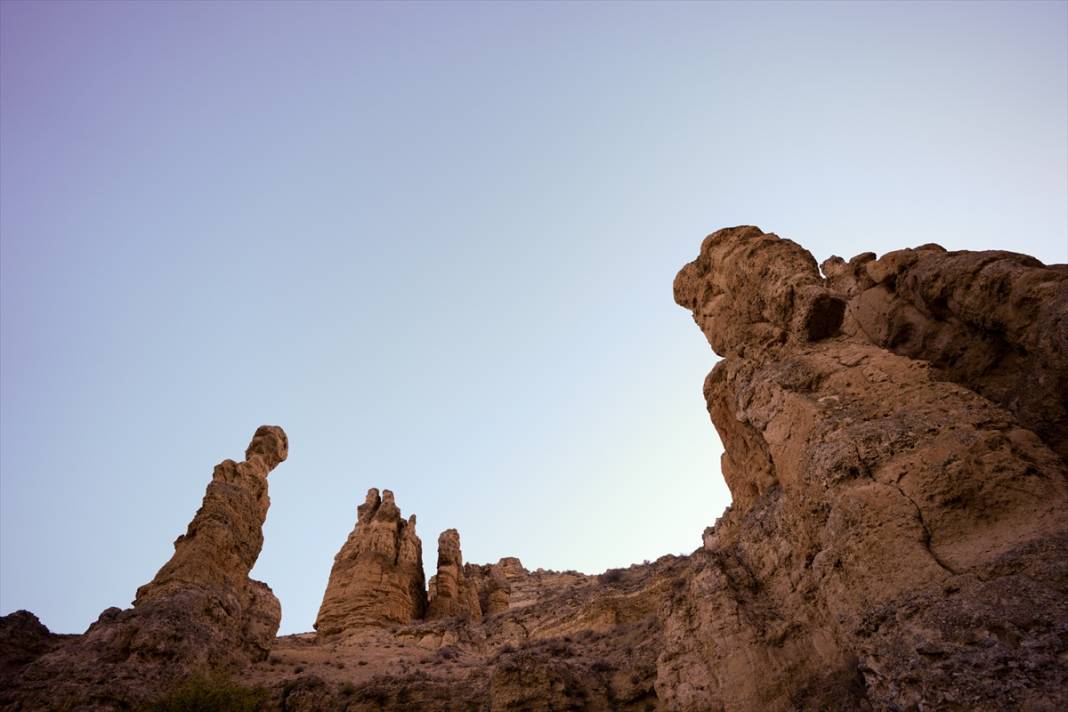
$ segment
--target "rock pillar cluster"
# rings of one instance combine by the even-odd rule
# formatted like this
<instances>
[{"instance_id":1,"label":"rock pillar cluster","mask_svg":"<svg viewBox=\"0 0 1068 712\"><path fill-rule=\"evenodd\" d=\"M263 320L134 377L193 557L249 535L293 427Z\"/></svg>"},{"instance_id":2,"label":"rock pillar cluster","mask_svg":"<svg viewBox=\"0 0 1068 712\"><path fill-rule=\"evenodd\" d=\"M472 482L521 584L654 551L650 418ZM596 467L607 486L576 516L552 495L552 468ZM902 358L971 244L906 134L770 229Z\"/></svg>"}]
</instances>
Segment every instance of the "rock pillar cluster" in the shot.
<instances>
[{"instance_id":1,"label":"rock pillar cluster","mask_svg":"<svg viewBox=\"0 0 1068 712\"><path fill-rule=\"evenodd\" d=\"M315 625L318 634L328 636L367 626L385 626L409 623L424 616L427 604L421 542L416 533L416 516L403 519L390 490L379 491L373 488L368 491L365 503L357 507L357 524L336 556Z\"/></svg>"}]
</instances>

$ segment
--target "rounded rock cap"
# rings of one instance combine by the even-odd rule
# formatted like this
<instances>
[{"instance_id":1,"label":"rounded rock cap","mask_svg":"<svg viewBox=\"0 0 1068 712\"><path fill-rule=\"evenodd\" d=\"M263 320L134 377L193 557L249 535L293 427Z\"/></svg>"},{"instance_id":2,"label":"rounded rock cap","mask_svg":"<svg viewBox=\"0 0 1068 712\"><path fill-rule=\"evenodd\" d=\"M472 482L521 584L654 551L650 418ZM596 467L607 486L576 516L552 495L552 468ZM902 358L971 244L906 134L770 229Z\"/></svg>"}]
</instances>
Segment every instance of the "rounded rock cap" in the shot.
<instances>
[{"instance_id":1,"label":"rounded rock cap","mask_svg":"<svg viewBox=\"0 0 1068 712\"><path fill-rule=\"evenodd\" d=\"M286 460L288 455L288 437L280 426L263 425L257 429L245 453L246 462L257 456L261 457L270 469L274 469L278 464Z\"/></svg>"}]
</instances>

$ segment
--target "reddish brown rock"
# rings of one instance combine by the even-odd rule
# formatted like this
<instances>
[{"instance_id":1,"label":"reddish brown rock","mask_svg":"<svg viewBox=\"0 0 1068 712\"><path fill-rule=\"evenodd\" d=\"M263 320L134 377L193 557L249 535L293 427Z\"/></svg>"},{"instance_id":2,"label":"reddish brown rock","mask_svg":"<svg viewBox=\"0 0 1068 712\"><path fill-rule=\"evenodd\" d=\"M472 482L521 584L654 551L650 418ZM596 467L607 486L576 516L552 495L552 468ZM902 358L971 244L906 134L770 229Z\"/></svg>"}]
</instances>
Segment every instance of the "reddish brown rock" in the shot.
<instances>
[{"instance_id":1,"label":"reddish brown rock","mask_svg":"<svg viewBox=\"0 0 1068 712\"><path fill-rule=\"evenodd\" d=\"M830 286L849 300L844 331L901 355L931 363L948 379L961 384L1010 411L1022 425L1035 433L1053 450L1068 462L1068 291L1068 265L1049 267L1029 256L1004 251L950 252L934 244L917 248L894 251L876 259L870 252L846 262L834 256L823 264Z\"/></svg>"},{"instance_id":2,"label":"reddish brown rock","mask_svg":"<svg viewBox=\"0 0 1068 712\"><path fill-rule=\"evenodd\" d=\"M438 545L437 574L429 581L427 620L449 617L455 617L467 620L481 620L482 614L478 588L466 580L462 558L459 535L456 529L448 529L439 536Z\"/></svg>"},{"instance_id":3,"label":"reddish brown rock","mask_svg":"<svg viewBox=\"0 0 1068 712\"><path fill-rule=\"evenodd\" d=\"M150 583L139 588L133 609L107 608L82 636L74 636L38 658L22 671L15 696L19 709L126 709L140 705L175 681L197 671L244 668L248 663L264 659L274 640L280 620L280 605L268 586L248 577L263 544L262 527L268 509L267 474L286 458L288 443L285 433L277 426L263 426L256 431L243 462L225 461L217 465L201 506L185 533L175 541L175 554Z\"/></svg>"},{"instance_id":4,"label":"reddish brown rock","mask_svg":"<svg viewBox=\"0 0 1068 712\"><path fill-rule=\"evenodd\" d=\"M258 547L254 537L231 535L214 520L255 523L257 496L209 498L168 564L140 591L133 611L110 609L74 644L50 635L27 614L0 619L0 656L16 674L13 692L0 689L0 703L50 710L40 693L47 688L61 703L108 709L139 702L137 693L204 661L200 651L239 651L229 660L241 682L270 690L266 710L374 709L467 710L887 711L1058 710L1068 708L1068 472L1064 459L1066 271L1011 253L949 253L935 245L824 263L825 278L802 247L749 226L713 233L675 281L675 292L722 359L704 382L708 410L725 446L722 469L734 501L691 556L670 556L597 575L527 569L514 557L486 565L464 564L455 530L442 534L427 618L419 540L388 494L372 490L335 564L320 614L319 632L276 639L268 660L248 662L263 643L260 619L270 622L270 603L246 603L259 590L246 579ZM230 463L212 485L220 496L243 465ZM271 439L249 450L271 461Z\"/></svg>"},{"instance_id":5,"label":"reddish brown rock","mask_svg":"<svg viewBox=\"0 0 1068 712\"><path fill-rule=\"evenodd\" d=\"M357 524L336 556L315 625L319 635L328 636L368 626L387 626L407 623L423 617L427 604L421 542L415 531L416 518L414 514L405 522L390 490L384 490L381 496L376 488L368 491L365 503L357 507Z\"/></svg>"},{"instance_id":6,"label":"reddish brown rock","mask_svg":"<svg viewBox=\"0 0 1068 712\"><path fill-rule=\"evenodd\" d=\"M502 564L506 561L514 561L524 576L527 572L522 567L518 559L511 558L501 560L500 564L492 565L464 564L464 571L465 578L469 585L477 592L477 596L483 616L493 616L509 610L511 597L511 580Z\"/></svg>"},{"instance_id":7,"label":"reddish brown rock","mask_svg":"<svg viewBox=\"0 0 1068 712\"><path fill-rule=\"evenodd\" d=\"M226 460L216 466L202 505L185 533L175 541L175 554L160 570L152 581L138 589L134 607L144 607L194 589L221 592L227 611L240 611L240 651L252 659L262 659L270 648L278 629L281 613L279 602L266 584L248 578L263 546L262 528L269 506L267 476L288 455L288 440L283 430L276 426L264 426L258 429L245 454L245 462Z\"/></svg>"},{"instance_id":8,"label":"reddish brown rock","mask_svg":"<svg viewBox=\"0 0 1068 712\"><path fill-rule=\"evenodd\" d=\"M51 633L33 613L23 610L19 610L0 618L0 706L14 703L14 699L8 699L3 691L13 687L23 669L35 660L59 646L65 637Z\"/></svg>"},{"instance_id":9,"label":"reddish brown rock","mask_svg":"<svg viewBox=\"0 0 1068 712\"><path fill-rule=\"evenodd\" d=\"M926 260L894 253L878 265L863 255L827 285L809 255L794 244L749 227L721 230L704 241L699 259L682 270L676 281L676 300L688 308L722 360L704 385L710 413L724 444L723 470L735 502L705 538L705 550L694 555L693 573L665 619L665 647L658 660L657 693L668 709L925 709L1054 709L1067 704L1064 668L1056 661L1068 642L1068 520L1068 476L1063 460L1030 428L1025 404L1014 412L924 359L920 348L886 349L902 339L870 335L878 323L864 304L869 290L858 264L875 285ZM1035 272L1009 280L1042 290L1061 283L1059 274L1027 259L1008 260ZM967 274L941 265L945 294L969 292ZM1039 352L1057 340L1030 334L1022 323L1010 338ZM1002 382L1016 382L1021 361L999 360ZM1047 324L1064 324L1064 302L1043 315ZM828 327L809 329L820 304L842 304L814 320ZM956 264L997 263L1000 258L957 257ZM1012 308L1003 310L1001 322L1012 323ZM935 248L915 252L945 255Z\"/></svg>"}]
</instances>

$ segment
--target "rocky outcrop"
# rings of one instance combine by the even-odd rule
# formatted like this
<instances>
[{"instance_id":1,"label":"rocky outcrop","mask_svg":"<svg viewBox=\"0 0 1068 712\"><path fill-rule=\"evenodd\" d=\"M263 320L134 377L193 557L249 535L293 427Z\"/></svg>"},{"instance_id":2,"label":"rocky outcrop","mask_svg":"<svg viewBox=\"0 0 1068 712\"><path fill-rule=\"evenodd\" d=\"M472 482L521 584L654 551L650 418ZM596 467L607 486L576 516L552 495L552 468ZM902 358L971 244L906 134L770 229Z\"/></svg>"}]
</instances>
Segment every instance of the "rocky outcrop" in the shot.
<instances>
[{"instance_id":1,"label":"rocky outcrop","mask_svg":"<svg viewBox=\"0 0 1068 712\"><path fill-rule=\"evenodd\" d=\"M368 626L384 626L404 624L423 617L427 604L421 542L415 531L416 518L413 514L407 521L403 519L390 490L379 491L373 488L368 491L365 503L357 507L357 523L345 543L336 555L315 627L321 636L329 636Z\"/></svg>"},{"instance_id":2,"label":"rocky outcrop","mask_svg":"<svg viewBox=\"0 0 1068 712\"><path fill-rule=\"evenodd\" d=\"M824 262L823 275L804 248L750 226L715 232L675 280L675 293L722 359L704 381L705 403L725 447L721 469L734 499L695 552L593 575L528 569L515 557L484 565L464 564L456 530L443 532L428 604L414 516L404 521L390 491L370 490L353 531L336 558L314 633L273 639L278 607L268 588L247 578L262 541L267 471L285 457L285 436L269 428L258 431L245 463L221 463L199 513L154 581L140 589L132 610L108 609L83 637L53 636L25 611L0 619L0 708L134 708L162 685L200 667L230 667L244 684L268 688L267 710L648 710L745 712L798 710L975 711L1068 709L1068 466L1065 461L1068 361L1068 270L1008 252L948 252L937 245Z\"/></svg>"},{"instance_id":3,"label":"rocky outcrop","mask_svg":"<svg viewBox=\"0 0 1068 712\"><path fill-rule=\"evenodd\" d=\"M509 610L511 602L511 581L518 577L509 578L508 571L518 569L524 576L527 572L515 557L502 558L498 564L492 565L465 564L464 569L465 577L469 585L475 590L483 616L492 616ZM515 562L515 567L508 567L508 562Z\"/></svg>"},{"instance_id":4,"label":"rocky outcrop","mask_svg":"<svg viewBox=\"0 0 1068 712\"><path fill-rule=\"evenodd\" d=\"M1038 427L1053 394L1015 399L1001 387L1026 382L1031 365L1044 363L1043 385L1064 384L1064 273L1010 253L948 253L932 245L879 259L830 260L825 281L811 256L796 244L745 226L720 231L705 239L699 258L679 272L674 292L722 357L705 382L706 402L725 447L722 468L735 502L710 531L665 619L665 646L658 659L657 694L666 708L682 710L831 709L1057 709L1068 704L1063 652L1068 646L1068 471L1056 451L1060 429ZM998 344L983 358L965 347L954 362L952 344L968 343L968 334ZM983 317L976 308L983 295L1002 294L1008 305L992 300ZM1028 319L1037 319L1056 334L1030 329Z\"/></svg>"},{"instance_id":5,"label":"rocky outcrop","mask_svg":"<svg viewBox=\"0 0 1068 712\"><path fill-rule=\"evenodd\" d=\"M12 687L19 673L30 663L58 646L65 637L53 634L30 611L20 610L0 618L0 690ZM0 691L0 704L5 702L4 695Z\"/></svg>"},{"instance_id":6,"label":"rocky outcrop","mask_svg":"<svg viewBox=\"0 0 1068 712\"><path fill-rule=\"evenodd\" d=\"M1021 425L1033 432L1068 462L1068 275L1068 265L1047 267L1033 257L1009 252L948 252L935 244L888 253L877 259L873 253L864 253L847 262L835 257L822 264L829 286L849 300L844 332L910 358L927 361L948 379L961 384L1009 411Z\"/></svg>"},{"instance_id":7,"label":"rocky outcrop","mask_svg":"<svg viewBox=\"0 0 1068 712\"><path fill-rule=\"evenodd\" d=\"M280 620L280 603L267 586L248 577L263 544L262 527L269 506L267 475L287 457L288 443L285 433L277 426L261 426L256 432L242 462L227 460L216 466L202 504L185 533L176 540L174 557L160 569L153 581L138 590L133 609L108 608L82 636L73 637L28 665L21 673L15 697L20 709L125 709L139 705L171 683L199 670L239 669L266 656L274 640Z\"/></svg>"},{"instance_id":8,"label":"rocky outcrop","mask_svg":"<svg viewBox=\"0 0 1068 712\"><path fill-rule=\"evenodd\" d=\"M437 574L429 581L428 604L426 615L427 621L447 617L456 617L467 620L481 620L482 614L478 588L474 585L469 585L464 572L459 535L456 529L448 529L439 536L438 545Z\"/></svg>"}]
</instances>

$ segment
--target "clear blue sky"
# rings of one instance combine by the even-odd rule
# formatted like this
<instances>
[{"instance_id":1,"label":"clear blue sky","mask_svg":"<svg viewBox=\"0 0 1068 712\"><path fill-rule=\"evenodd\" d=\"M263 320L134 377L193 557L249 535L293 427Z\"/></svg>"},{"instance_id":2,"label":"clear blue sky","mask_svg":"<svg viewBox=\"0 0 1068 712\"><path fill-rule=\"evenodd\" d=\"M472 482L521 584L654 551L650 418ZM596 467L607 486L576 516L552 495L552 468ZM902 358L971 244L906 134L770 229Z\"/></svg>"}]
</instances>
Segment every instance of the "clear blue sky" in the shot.
<instances>
[{"instance_id":1,"label":"clear blue sky","mask_svg":"<svg viewBox=\"0 0 1068 712\"><path fill-rule=\"evenodd\" d=\"M124 606L165 560L199 504L215 462L240 455L256 425L282 424L291 437L291 457L273 475L265 546L254 575L268 582L283 602L283 633L310 630L333 559L369 486L392 488L404 513L417 512L428 568L434 564L437 533L458 527L466 561L485 562L516 554L527 566L594 571L694 549L730 499L717 468L720 449L700 392L715 358L687 312L672 303L672 278L713 228L750 223L795 239L822 258L936 242L954 249L1011 248L1054 262L1068 260L1068 4L1046 3L456 4L2 2L0 17L0 613L29 607L53 630L81 631L108 605Z\"/></svg>"}]
</instances>

